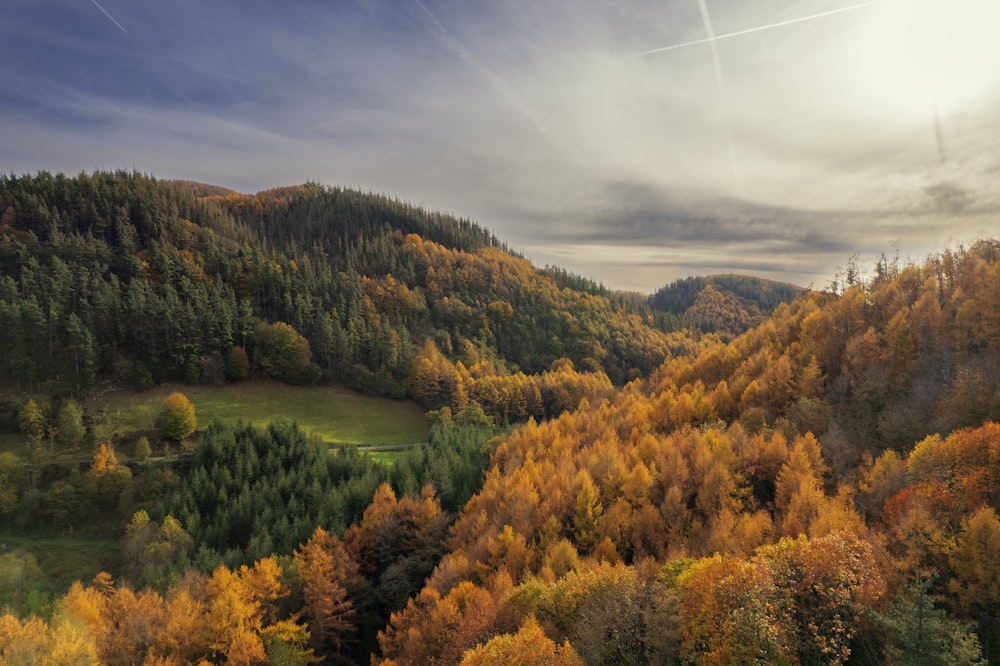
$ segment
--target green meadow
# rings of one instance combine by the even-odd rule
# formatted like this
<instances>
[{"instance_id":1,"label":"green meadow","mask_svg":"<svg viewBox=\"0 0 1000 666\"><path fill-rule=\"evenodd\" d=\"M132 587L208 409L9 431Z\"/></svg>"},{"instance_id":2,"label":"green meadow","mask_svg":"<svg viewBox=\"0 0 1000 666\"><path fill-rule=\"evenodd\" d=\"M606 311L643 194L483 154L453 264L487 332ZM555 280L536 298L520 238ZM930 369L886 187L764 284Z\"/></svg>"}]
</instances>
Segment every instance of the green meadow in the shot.
<instances>
[{"instance_id":1,"label":"green meadow","mask_svg":"<svg viewBox=\"0 0 1000 666\"><path fill-rule=\"evenodd\" d=\"M262 426L277 420L295 421L306 432L317 435L330 445L410 445L427 441L429 425L421 408L412 402L367 396L341 387L327 386L301 387L266 381L251 381L220 386L167 385L141 393L127 391L109 392L88 402L87 407L91 414L105 413L125 430L152 430L161 400L176 390L185 394L195 406L199 430L215 419L232 422L240 420Z\"/></svg>"}]
</instances>

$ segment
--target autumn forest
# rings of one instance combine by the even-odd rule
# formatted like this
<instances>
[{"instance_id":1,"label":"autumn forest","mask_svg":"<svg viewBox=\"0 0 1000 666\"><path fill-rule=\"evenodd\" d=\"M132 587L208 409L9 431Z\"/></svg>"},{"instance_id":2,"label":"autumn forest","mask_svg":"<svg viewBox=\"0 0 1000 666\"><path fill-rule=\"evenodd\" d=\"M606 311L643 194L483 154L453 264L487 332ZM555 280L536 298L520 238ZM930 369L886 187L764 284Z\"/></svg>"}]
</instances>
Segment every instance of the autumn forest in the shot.
<instances>
[{"instance_id":1,"label":"autumn forest","mask_svg":"<svg viewBox=\"0 0 1000 666\"><path fill-rule=\"evenodd\" d=\"M474 222L382 196L312 183L246 195L207 185L122 171L63 176L46 173L0 177L0 662L12 664L373 664L1000 664L1000 345L1000 239L981 239L916 260L883 255L871 266L850 257L832 284L810 290L740 274L675 280L652 295L616 291L556 267L536 267ZM200 418L187 395L194 387L247 386L255 382L347 390L384 400L384 420L414 402L428 415L422 441L381 458L357 446L334 446L287 418L265 424ZM140 400L158 387L171 387L149 419L127 422L105 405L110 394ZM71 570L44 545L101 554Z\"/></svg>"}]
</instances>

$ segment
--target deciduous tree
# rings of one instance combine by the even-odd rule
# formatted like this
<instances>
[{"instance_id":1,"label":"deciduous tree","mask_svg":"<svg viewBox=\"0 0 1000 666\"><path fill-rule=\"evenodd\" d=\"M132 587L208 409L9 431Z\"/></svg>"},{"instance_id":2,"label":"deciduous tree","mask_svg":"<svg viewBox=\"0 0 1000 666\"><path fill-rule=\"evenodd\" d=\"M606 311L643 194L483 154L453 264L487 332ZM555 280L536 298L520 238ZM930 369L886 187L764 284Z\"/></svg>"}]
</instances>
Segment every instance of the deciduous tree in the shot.
<instances>
[{"instance_id":1,"label":"deciduous tree","mask_svg":"<svg viewBox=\"0 0 1000 666\"><path fill-rule=\"evenodd\" d=\"M341 542L321 528L317 528L310 539L295 552L295 558L298 563L298 574L303 583L304 606L303 613L309 621L311 636L310 645L321 654L338 654L352 638L355 630L354 620L355 614L353 602L349 599L344 582L352 573L344 570L346 559Z\"/></svg>"},{"instance_id":2,"label":"deciduous tree","mask_svg":"<svg viewBox=\"0 0 1000 666\"><path fill-rule=\"evenodd\" d=\"M512 663L526 666L582 666L582 661L568 642L559 647L546 636L534 618L528 618L515 635L505 634L493 638L484 645L467 652L460 663L461 666L507 666Z\"/></svg>"},{"instance_id":3,"label":"deciduous tree","mask_svg":"<svg viewBox=\"0 0 1000 666\"><path fill-rule=\"evenodd\" d=\"M63 447L70 448L78 446L82 441L86 433L83 421L83 410L75 400L67 399L61 404L56 417L56 441Z\"/></svg>"},{"instance_id":4,"label":"deciduous tree","mask_svg":"<svg viewBox=\"0 0 1000 666\"><path fill-rule=\"evenodd\" d=\"M34 399L28 399L22 407L18 415L18 424L21 431L31 444L41 442L45 432L45 417L44 413Z\"/></svg>"},{"instance_id":5,"label":"deciduous tree","mask_svg":"<svg viewBox=\"0 0 1000 666\"><path fill-rule=\"evenodd\" d=\"M163 436L176 442L181 442L193 433L197 426L195 407L183 393L174 392L163 400L157 421L157 426Z\"/></svg>"}]
</instances>

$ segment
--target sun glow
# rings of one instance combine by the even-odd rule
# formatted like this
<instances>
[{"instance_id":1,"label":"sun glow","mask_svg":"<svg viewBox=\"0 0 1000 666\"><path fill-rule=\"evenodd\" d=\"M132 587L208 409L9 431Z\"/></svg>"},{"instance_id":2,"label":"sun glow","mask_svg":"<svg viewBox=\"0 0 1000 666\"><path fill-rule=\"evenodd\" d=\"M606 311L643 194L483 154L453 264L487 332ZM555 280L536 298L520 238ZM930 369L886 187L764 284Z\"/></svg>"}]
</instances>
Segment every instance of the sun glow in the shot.
<instances>
[{"instance_id":1,"label":"sun glow","mask_svg":"<svg viewBox=\"0 0 1000 666\"><path fill-rule=\"evenodd\" d=\"M872 90L866 92L894 113L912 112L923 114L931 104L945 112L973 103L991 91L1000 88L1000 0L892 0L874 8L860 39L850 47L858 59L857 65Z\"/></svg>"}]
</instances>

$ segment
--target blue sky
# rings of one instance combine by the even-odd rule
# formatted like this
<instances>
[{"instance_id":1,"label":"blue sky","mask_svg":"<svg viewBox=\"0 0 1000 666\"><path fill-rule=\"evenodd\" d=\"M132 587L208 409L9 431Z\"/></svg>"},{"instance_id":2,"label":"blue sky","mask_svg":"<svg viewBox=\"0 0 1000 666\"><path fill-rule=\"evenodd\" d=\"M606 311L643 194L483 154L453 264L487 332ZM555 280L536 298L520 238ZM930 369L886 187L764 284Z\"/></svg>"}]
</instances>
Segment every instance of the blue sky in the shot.
<instances>
[{"instance_id":1,"label":"blue sky","mask_svg":"<svg viewBox=\"0 0 1000 666\"><path fill-rule=\"evenodd\" d=\"M618 288L650 291L680 276L736 270L821 287L852 252L867 260L882 251L913 257L996 233L1000 198L1000 42L991 32L1000 22L1000 3L990 0L513 0L485 2L418 0L348 0L277 2L215 0L6 0L0 10L0 170L16 173L134 167L162 178L194 179L247 192L311 180L375 191L475 219L539 264L554 263Z\"/></svg>"}]
</instances>

